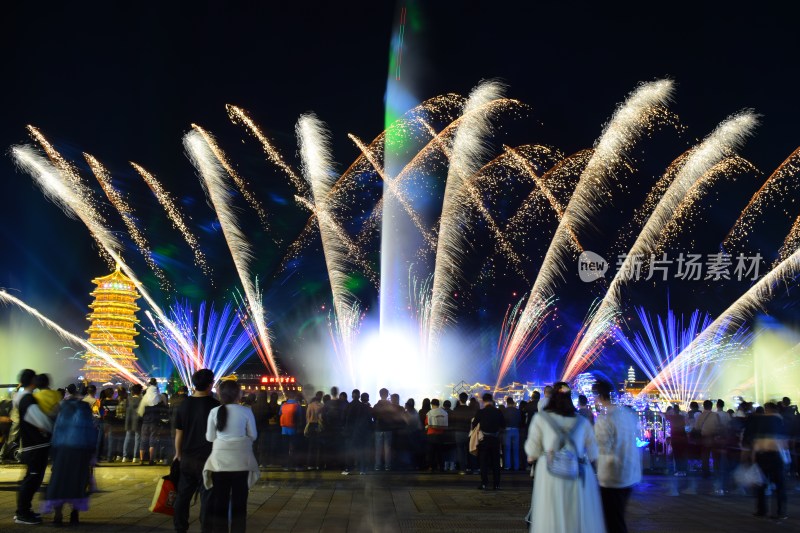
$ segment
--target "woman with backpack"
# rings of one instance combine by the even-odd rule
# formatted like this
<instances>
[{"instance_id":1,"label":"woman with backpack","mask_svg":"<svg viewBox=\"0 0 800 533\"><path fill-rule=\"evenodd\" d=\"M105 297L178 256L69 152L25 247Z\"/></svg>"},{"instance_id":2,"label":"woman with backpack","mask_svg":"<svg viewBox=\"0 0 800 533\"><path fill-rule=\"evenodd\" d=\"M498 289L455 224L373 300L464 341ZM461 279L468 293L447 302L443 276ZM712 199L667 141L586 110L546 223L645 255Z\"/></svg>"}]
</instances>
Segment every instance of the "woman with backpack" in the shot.
<instances>
[{"instance_id":1,"label":"woman with backpack","mask_svg":"<svg viewBox=\"0 0 800 533\"><path fill-rule=\"evenodd\" d=\"M583 533L605 533L604 521L597 479L591 465L598 457L598 450L592 426L584 417L577 416L570 389L566 383L560 382L553 385L553 392L548 405L533 418L524 447L530 463L536 461L532 503L531 531L541 531Z\"/></svg>"},{"instance_id":2,"label":"woman with backpack","mask_svg":"<svg viewBox=\"0 0 800 533\"><path fill-rule=\"evenodd\" d=\"M68 503L71 507L69 523L74 526L79 524L79 512L89 510L89 490L92 474L92 465L95 461L95 450L98 431L88 402L81 401L82 395L76 394L63 401L56 419L51 442L52 473L42 503L42 513L55 512L53 523L57 526L63 525L63 506Z\"/></svg>"}]
</instances>

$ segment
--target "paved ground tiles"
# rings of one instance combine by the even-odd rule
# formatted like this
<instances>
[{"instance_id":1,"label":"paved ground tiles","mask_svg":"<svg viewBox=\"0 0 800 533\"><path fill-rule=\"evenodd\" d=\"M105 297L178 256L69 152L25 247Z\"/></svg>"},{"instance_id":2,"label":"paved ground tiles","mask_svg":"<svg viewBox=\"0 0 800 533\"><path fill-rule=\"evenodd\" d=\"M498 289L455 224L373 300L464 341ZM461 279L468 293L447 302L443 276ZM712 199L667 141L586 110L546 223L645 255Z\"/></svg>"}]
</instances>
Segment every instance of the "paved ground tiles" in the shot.
<instances>
[{"instance_id":1,"label":"paved ground tiles","mask_svg":"<svg viewBox=\"0 0 800 533\"><path fill-rule=\"evenodd\" d=\"M477 491L478 477L449 474L392 473L386 472L344 476L337 472L287 472L270 470L262 473L262 478L249 497L248 531L344 533L349 532L523 532L527 530L523 519L529 507L531 488L530 479L523 473L504 476L503 490L496 492ZM771 531L800 531L800 496L795 479L790 482L788 520L780 522L752 517L753 497L731 494L714 496L712 483L701 479L647 476L634 493L629 510L630 531L691 533L726 531L741 533ZM151 513L147 511L158 478L168 473L167 467L114 464L97 467L96 472L100 492L92 497L92 508L81 516L82 526L69 531L148 533L172 531L171 517ZM23 471L18 465L0 466L0 532L15 532L50 526L26 526L13 524L16 484ZM199 531L196 506L192 511L192 531Z\"/></svg>"}]
</instances>

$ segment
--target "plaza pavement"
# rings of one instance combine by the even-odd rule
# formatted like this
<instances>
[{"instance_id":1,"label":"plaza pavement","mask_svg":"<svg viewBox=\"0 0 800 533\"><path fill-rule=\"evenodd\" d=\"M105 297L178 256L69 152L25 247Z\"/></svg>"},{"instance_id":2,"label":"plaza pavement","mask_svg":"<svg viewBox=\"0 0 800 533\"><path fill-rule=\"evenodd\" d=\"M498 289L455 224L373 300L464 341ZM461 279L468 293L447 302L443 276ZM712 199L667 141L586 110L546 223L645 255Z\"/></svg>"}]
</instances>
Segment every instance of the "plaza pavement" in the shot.
<instances>
[{"instance_id":1,"label":"plaza pavement","mask_svg":"<svg viewBox=\"0 0 800 533\"><path fill-rule=\"evenodd\" d=\"M500 492L483 492L476 489L479 479L474 475L381 472L346 476L336 472L286 472L270 469L262 473L262 479L250 493L248 504L248 531L303 532L523 532L527 530L523 520L530 503L531 481L525 473L505 474ZM728 494L723 497L713 495L713 483L696 478L678 478L663 476L647 476L633 493L628 514L630 531L635 532L727 532L800 531L800 495L796 478L789 482L789 519L781 522L751 517L755 502L751 496ZM171 517L150 513L148 509L158 478L168 473L168 467L111 464L100 466L95 470L100 493L93 495L90 511L81 515L81 526L68 531L149 533L172 531ZM39 528L53 529L48 515L41 526L16 525L13 521L17 483L24 471L19 465L2 465L0 469L0 532L18 532ZM190 531L199 531L196 505L192 510Z\"/></svg>"}]
</instances>

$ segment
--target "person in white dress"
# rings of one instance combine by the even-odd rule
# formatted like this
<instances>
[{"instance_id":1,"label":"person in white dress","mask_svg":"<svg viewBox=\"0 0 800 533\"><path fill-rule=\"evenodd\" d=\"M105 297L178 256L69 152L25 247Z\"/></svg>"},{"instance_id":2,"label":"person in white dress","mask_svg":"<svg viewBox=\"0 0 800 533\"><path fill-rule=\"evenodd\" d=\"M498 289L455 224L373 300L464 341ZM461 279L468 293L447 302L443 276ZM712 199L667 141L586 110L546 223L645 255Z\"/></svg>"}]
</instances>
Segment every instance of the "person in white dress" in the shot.
<instances>
[{"instance_id":1,"label":"person in white dress","mask_svg":"<svg viewBox=\"0 0 800 533\"><path fill-rule=\"evenodd\" d=\"M590 463L598 458L598 450L592 425L584 418L577 415L567 383L560 382L553 385L553 393L546 408L532 419L524 448L530 463L536 461L532 503L531 532L552 533L605 533L605 527L597 479ZM567 448L575 452L580 462L580 475L574 479L567 479L553 475L548 468L548 459L560 449L565 433L571 437L572 444L567 444Z\"/></svg>"}]
</instances>

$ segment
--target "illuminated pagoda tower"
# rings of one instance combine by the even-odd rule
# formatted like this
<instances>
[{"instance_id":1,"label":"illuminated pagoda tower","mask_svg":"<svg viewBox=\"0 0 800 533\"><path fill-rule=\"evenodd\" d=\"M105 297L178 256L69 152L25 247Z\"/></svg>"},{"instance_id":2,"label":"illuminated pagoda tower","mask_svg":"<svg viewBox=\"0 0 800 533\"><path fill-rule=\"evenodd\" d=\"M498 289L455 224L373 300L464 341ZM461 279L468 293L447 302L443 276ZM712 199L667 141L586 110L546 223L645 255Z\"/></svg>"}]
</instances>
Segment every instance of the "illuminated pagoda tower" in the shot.
<instances>
[{"instance_id":1,"label":"illuminated pagoda tower","mask_svg":"<svg viewBox=\"0 0 800 533\"><path fill-rule=\"evenodd\" d=\"M118 265L115 272L103 277L96 278L91 282L98 286L91 294L95 301L89 306L92 310L87 318L92 324L86 332L90 335L89 342L115 359L121 366L134 373L134 363L137 359L132 350L138 347L133 338L139 334L134 327L139 322L135 314L139 309L136 303L140 296L130 278L124 275ZM90 351L83 356L85 363L82 371L85 381L104 383L109 381L119 372L96 354Z\"/></svg>"}]
</instances>

